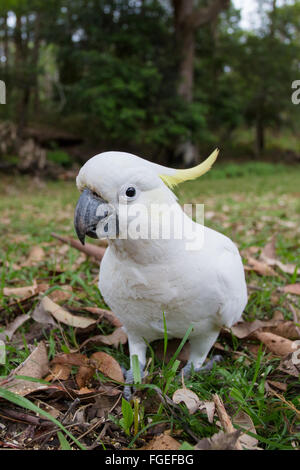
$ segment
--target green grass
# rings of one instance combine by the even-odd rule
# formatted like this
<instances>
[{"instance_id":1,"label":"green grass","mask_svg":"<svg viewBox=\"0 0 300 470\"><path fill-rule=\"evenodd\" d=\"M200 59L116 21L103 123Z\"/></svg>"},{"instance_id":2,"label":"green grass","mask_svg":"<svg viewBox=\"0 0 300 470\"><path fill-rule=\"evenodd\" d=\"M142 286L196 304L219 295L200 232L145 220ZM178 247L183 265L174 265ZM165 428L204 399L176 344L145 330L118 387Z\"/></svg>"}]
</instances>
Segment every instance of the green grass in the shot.
<instances>
[{"instance_id":1,"label":"green grass","mask_svg":"<svg viewBox=\"0 0 300 470\"><path fill-rule=\"evenodd\" d=\"M52 240L51 232L75 236L73 225L73 212L78 196L74 182L46 182L41 185L28 177L18 178L5 177L1 179L0 196L0 212L2 273L0 279L0 302L5 308L0 326L16 317L15 310L8 306L8 299L2 295L2 287L30 285L35 280L48 283L51 290L67 284L73 286L73 295L66 304L74 309L84 306L105 306L94 280L97 274L97 266L88 260L74 271L73 265L78 257L78 252L70 247L67 251L62 272L55 272L56 261L60 259L59 252L61 244ZM277 256L284 263L300 264L299 228L300 214L300 167L251 163L241 166L220 164L209 175L197 181L187 183L176 190L181 203L199 202L205 204L206 224L224 233L234 240L242 251L252 246L263 247L272 234L277 233ZM300 432L293 406L299 409L300 380L279 374L276 370L280 360L260 351L257 357L249 355L251 362L247 363L244 356L233 358L233 351L244 351L244 344L233 336L219 340L225 348L224 362L215 366L212 372L194 376L185 383L204 400L211 400L213 393L219 393L232 417L240 408L251 417L256 428L260 446L266 449L292 449L299 442ZM157 400L157 392L150 386L144 390L144 398L139 405L140 421L138 431L138 437L157 422L168 422L171 430L182 430L179 440L194 443L189 431L200 438L210 436L219 430L215 422L211 425L201 411L190 417L184 405L180 405L180 413L172 411L164 403L153 412L148 404ZM250 272L247 276L247 283L258 286L261 290L251 291L245 314L247 320L271 318L275 311L281 311L287 320L293 318L286 304L286 295L280 295L274 305L273 295L277 287L300 281L296 276L283 273L275 277L262 277ZM176 378L177 362L174 358L170 368L155 358L152 382L171 397L175 390L182 386ZM73 328L64 326L63 331L54 328L46 336L50 359L57 354L77 347L76 335ZM0 368L0 376L5 376L28 356L29 350L26 341L23 350L8 344L6 364ZM15 266L25 259L33 245L42 245L48 256L38 265L17 270ZM129 364L126 348L121 346L116 350L109 347L89 346L84 351L89 355L99 349L113 355L127 369ZM266 396L265 385L267 378L287 383L287 391L283 393L286 403L276 396ZM99 325L99 334L110 333L113 329L106 325ZM19 329L24 335L31 329L29 322ZM61 448L69 446L63 436L59 434ZM134 447L138 439L132 434L128 442ZM37 300L24 312L29 313L36 306Z\"/></svg>"}]
</instances>

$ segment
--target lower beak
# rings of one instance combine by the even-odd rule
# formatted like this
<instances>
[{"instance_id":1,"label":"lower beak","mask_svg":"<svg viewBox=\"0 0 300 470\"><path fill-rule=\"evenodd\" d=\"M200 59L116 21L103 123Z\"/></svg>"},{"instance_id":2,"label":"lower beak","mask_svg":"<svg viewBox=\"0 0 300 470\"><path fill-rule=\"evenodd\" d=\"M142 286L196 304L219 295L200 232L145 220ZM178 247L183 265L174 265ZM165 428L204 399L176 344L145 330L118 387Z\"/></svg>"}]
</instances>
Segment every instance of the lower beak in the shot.
<instances>
[{"instance_id":1,"label":"lower beak","mask_svg":"<svg viewBox=\"0 0 300 470\"><path fill-rule=\"evenodd\" d=\"M82 244L84 245L86 235L92 238L98 238L96 231L98 223L109 215L109 204L104 200L96 195L89 189L85 189L82 193L78 201L75 209L74 222L75 229L78 237Z\"/></svg>"}]
</instances>

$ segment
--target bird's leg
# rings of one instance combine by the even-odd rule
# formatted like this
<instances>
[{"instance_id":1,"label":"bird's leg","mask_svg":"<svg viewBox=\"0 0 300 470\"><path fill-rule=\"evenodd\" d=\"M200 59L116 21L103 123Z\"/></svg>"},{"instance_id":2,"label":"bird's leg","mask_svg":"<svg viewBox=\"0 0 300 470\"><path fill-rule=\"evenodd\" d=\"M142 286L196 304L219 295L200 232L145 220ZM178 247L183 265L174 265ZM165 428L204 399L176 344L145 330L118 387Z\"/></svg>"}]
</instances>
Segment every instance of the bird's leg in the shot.
<instances>
[{"instance_id":1,"label":"bird's leg","mask_svg":"<svg viewBox=\"0 0 300 470\"><path fill-rule=\"evenodd\" d=\"M126 372L125 377L125 381L127 385L124 388L123 394L125 399L129 401L132 395L131 385L133 384L134 380L133 368L132 363L132 356L137 355L139 362L141 377L143 377L144 368L146 363L146 347L147 347L145 342L141 342L141 340L132 337L128 335L128 339L130 355L130 369Z\"/></svg>"},{"instance_id":2,"label":"bird's leg","mask_svg":"<svg viewBox=\"0 0 300 470\"><path fill-rule=\"evenodd\" d=\"M193 366L195 372L201 372L206 370L210 370L213 368L213 364L222 360L222 357L219 355L213 357L206 365L202 367L203 364L211 348L215 342L218 336L219 331L214 330L207 333L204 337L204 335L190 338L190 357L187 364L183 369L184 376L189 377Z\"/></svg>"}]
</instances>

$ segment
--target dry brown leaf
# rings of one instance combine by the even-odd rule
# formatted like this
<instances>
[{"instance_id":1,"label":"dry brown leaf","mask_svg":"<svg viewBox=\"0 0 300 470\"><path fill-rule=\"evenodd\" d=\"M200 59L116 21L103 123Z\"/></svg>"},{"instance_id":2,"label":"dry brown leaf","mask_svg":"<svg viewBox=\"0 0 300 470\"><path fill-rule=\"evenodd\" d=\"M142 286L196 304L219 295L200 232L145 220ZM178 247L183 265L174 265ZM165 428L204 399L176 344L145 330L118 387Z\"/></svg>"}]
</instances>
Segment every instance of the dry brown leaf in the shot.
<instances>
[{"instance_id":1,"label":"dry brown leaf","mask_svg":"<svg viewBox=\"0 0 300 470\"><path fill-rule=\"evenodd\" d=\"M86 328L96 323L96 321L92 319L81 316L77 316L73 315L69 312L54 302L48 297L44 296L38 306L33 313L32 317L37 321L44 323L52 323L52 319L51 315L58 321L67 325L79 328Z\"/></svg>"},{"instance_id":2,"label":"dry brown leaf","mask_svg":"<svg viewBox=\"0 0 300 470\"><path fill-rule=\"evenodd\" d=\"M104 318L106 320L114 326L119 327L117 328L122 327L122 324L113 312L101 308L93 307L83 307L82 310L100 316L100 319Z\"/></svg>"},{"instance_id":3,"label":"dry brown leaf","mask_svg":"<svg viewBox=\"0 0 300 470\"><path fill-rule=\"evenodd\" d=\"M268 384L275 387L276 388L284 392L287 390L287 384L283 383L277 381L267 380Z\"/></svg>"},{"instance_id":4,"label":"dry brown leaf","mask_svg":"<svg viewBox=\"0 0 300 470\"><path fill-rule=\"evenodd\" d=\"M299 339L299 332L296 324L292 321L284 321L281 312L278 312L278 314L274 314L273 319L264 321L258 320L251 322L246 322L242 321L237 323L230 328L232 332L238 339L243 339L253 334L256 330L261 330L265 332L269 332L285 338L292 339Z\"/></svg>"},{"instance_id":5,"label":"dry brown leaf","mask_svg":"<svg viewBox=\"0 0 300 470\"><path fill-rule=\"evenodd\" d=\"M33 285L21 287L4 287L3 292L4 296L15 297L15 296L20 297L24 300L24 299L33 295L37 293L38 291L38 284L37 286L36 280Z\"/></svg>"},{"instance_id":6,"label":"dry brown leaf","mask_svg":"<svg viewBox=\"0 0 300 470\"><path fill-rule=\"evenodd\" d=\"M221 431L215 434L210 438L206 438L202 439L198 442L194 448L196 450L242 450L238 447L239 445L239 439L242 433L243 432L239 430L235 430L229 433L225 433Z\"/></svg>"},{"instance_id":7,"label":"dry brown leaf","mask_svg":"<svg viewBox=\"0 0 300 470\"><path fill-rule=\"evenodd\" d=\"M108 335L99 335L89 338L82 343L80 347L81 350L87 344L91 342L97 344L107 345L112 346L116 348L121 344L123 345L127 343L128 338L127 335L123 329L124 328L117 328L112 334Z\"/></svg>"},{"instance_id":8,"label":"dry brown leaf","mask_svg":"<svg viewBox=\"0 0 300 470\"><path fill-rule=\"evenodd\" d=\"M208 422L212 424L214 420L215 408L215 403L212 401L200 401L199 410L203 411L207 414Z\"/></svg>"},{"instance_id":9,"label":"dry brown leaf","mask_svg":"<svg viewBox=\"0 0 300 470\"><path fill-rule=\"evenodd\" d=\"M184 402L189 412L189 414L193 414L198 410L200 405L200 401L197 395L192 391L186 388L182 388L175 391L172 398L173 402L177 404L183 402Z\"/></svg>"},{"instance_id":10,"label":"dry brown leaf","mask_svg":"<svg viewBox=\"0 0 300 470\"><path fill-rule=\"evenodd\" d=\"M41 262L45 257L45 252L42 247L38 246L33 246L35 247L32 247L29 253L27 260L23 263L20 265L23 267L30 267L35 265Z\"/></svg>"},{"instance_id":11,"label":"dry brown leaf","mask_svg":"<svg viewBox=\"0 0 300 470\"><path fill-rule=\"evenodd\" d=\"M279 321L277 325L266 329L264 329L264 331L268 331L279 336L292 340L296 340L300 338L299 331L299 326L298 328L294 321Z\"/></svg>"},{"instance_id":12,"label":"dry brown leaf","mask_svg":"<svg viewBox=\"0 0 300 470\"><path fill-rule=\"evenodd\" d=\"M160 435L155 437L147 444L139 449L140 450L177 450L180 448L181 444L176 440L167 434L162 434Z\"/></svg>"},{"instance_id":13,"label":"dry brown leaf","mask_svg":"<svg viewBox=\"0 0 300 470\"><path fill-rule=\"evenodd\" d=\"M90 358L90 365L94 364L97 369L105 375L110 378L116 381L120 382L124 382L124 378L123 373L119 364L113 357L106 353L102 352L95 352Z\"/></svg>"},{"instance_id":14,"label":"dry brown leaf","mask_svg":"<svg viewBox=\"0 0 300 470\"><path fill-rule=\"evenodd\" d=\"M10 341L12 338L17 329L21 326L29 319L30 319L30 315L24 314L19 316L11 323L8 326L4 331L0 333L0 340L5 341L8 339Z\"/></svg>"},{"instance_id":15,"label":"dry brown leaf","mask_svg":"<svg viewBox=\"0 0 300 470\"><path fill-rule=\"evenodd\" d=\"M245 266L245 270L252 271L254 271L259 274L263 276L277 276L277 274L269 265L264 262L258 260L248 255L247 260L249 266Z\"/></svg>"},{"instance_id":16,"label":"dry brown leaf","mask_svg":"<svg viewBox=\"0 0 300 470\"><path fill-rule=\"evenodd\" d=\"M274 259L267 259L266 257L265 262L270 266L275 266L279 268L284 272L288 274L293 275L296 269L296 265L292 264L285 264L278 260ZM300 269L298 269L296 274L300 274Z\"/></svg>"},{"instance_id":17,"label":"dry brown leaf","mask_svg":"<svg viewBox=\"0 0 300 470\"><path fill-rule=\"evenodd\" d=\"M275 248L276 240L276 235L274 235L271 239L269 243L264 247L260 255L260 259L268 265L274 267L274 266L278 267L284 272L291 275L295 272L296 268L296 265L292 264L285 264L280 261L276 259L276 252ZM298 274L300 273L300 269L298 269Z\"/></svg>"},{"instance_id":18,"label":"dry brown leaf","mask_svg":"<svg viewBox=\"0 0 300 470\"><path fill-rule=\"evenodd\" d=\"M47 381L60 381L67 380L69 377L71 373L71 365L65 364L54 364L51 368L51 373L44 379Z\"/></svg>"},{"instance_id":19,"label":"dry brown leaf","mask_svg":"<svg viewBox=\"0 0 300 470\"><path fill-rule=\"evenodd\" d=\"M216 394L213 395L213 400L215 404L217 413L222 426L226 434L232 434L236 431L235 430L232 423L230 418L220 397ZM239 450L243 449L242 448L238 438L237 439L235 443L235 448Z\"/></svg>"},{"instance_id":20,"label":"dry brown leaf","mask_svg":"<svg viewBox=\"0 0 300 470\"><path fill-rule=\"evenodd\" d=\"M248 414L241 410L236 414L233 416L232 420L234 424L254 434L256 434L256 430L252 420ZM258 440L255 438L245 433L244 433L240 436L239 441L240 443L244 449L251 450L257 449Z\"/></svg>"},{"instance_id":21,"label":"dry brown leaf","mask_svg":"<svg viewBox=\"0 0 300 470\"><path fill-rule=\"evenodd\" d=\"M87 387L95 372L95 368L87 366L81 366L78 371L76 375L76 381L79 388L80 389Z\"/></svg>"},{"instance_id":22,"label":"dry brown leaf","mask_svg":"<svg viewBox=\"0 0 300 470\"><path fill-rule=\"evenodd\" d=\"M291 354L290 354L285 358L281 361L277 369L278 370L294 377L298 378L300 375L300 362L298 362L300 358L300 354L296 350L297 358L297 362L295 362L295 351Z\"/></svg>"},{"instance_id":23,"label":"dry brown leaf","mask_svg":"<svg viewBox=\"0 0 300 470\"><path fill-rule=\"evenodd\" d=\"M42 379L47 373L49 369L47 350L44 342L40 342L27 359L19 366L12 373L1 386L19 395L24 396L35 391L49 388L49 385L36 382L32 382L24 379L15 379L16 375L29 377L37 379Z\"/></svg>"},{"instance_id":24,"label":"dry brown leaf","mask_svg":"<svg viewBox=\"0 0 300 470\"><path fill-rule=\"evenodd\" d=\"M68 354L62 354L58 355L52 360L52 364L75 365L73 366L85 366L89 365L89 359L85 355L78 353L70 353Z\"/></svg>"},{"instance_id":25,"label":"dry brown leaf","mask_svg":"<svg viewBox=\"0 0 300 470\"><path fill-rule=\"evenodd\" d=\"M264 247L262 251L260 256L262 260L269 259L275 259L276 257L276 235L272 235L271 239Z\"/></svg>"},{"instance_id":26,"label":"dry brown leaf","mask_svg":"<svg viewBox=\"0 0 300 470\"><path fill-rule=\"evenodd\" d=\"M282 288L283 292L286 293L297 295L300 295L300 283L297 283L293 284L287 285Z\"/></svg>"},{"instance_id":27,"label":"dry brown leaf","mask_svg":"<svg viewBox=\"0 0 300 470\"><path fill-rule=\"evenodd\" d=\"M63 285L65 286L60 286L60 288L55 290L48 295L49 298L54 302L64 302L68 300L69 300L73 293L73 291L72 286L68 285Z\"/></svg>"},{"instance_id":28,"label":"dry brown leaf","mask_svg":"<svg viewBox=\"0 0 300 470\"><path fill-rule=\"evenodd\" d=\"M231 331L237 338L241 339L245 338L249 336L255 331L263 327L270 326L271 326L278 323L273 320L267 321L255 320L252 322L246 322L242 321L237 323L231 327Z\"/></svg>"},{"instance_id":29,"label":"dry brown leaf","mask_svg":"<svg viewBox=\"0 0 300 470\"><path fill-rule=\"evenodd\" d=\"M274 334L272 333L260 331L254 332L254 336L266 346L271 352L277 356L285 356L294 351L295 351L294 345L293 347L294 342L290 340Z\"/></svg>"}]
</instances>

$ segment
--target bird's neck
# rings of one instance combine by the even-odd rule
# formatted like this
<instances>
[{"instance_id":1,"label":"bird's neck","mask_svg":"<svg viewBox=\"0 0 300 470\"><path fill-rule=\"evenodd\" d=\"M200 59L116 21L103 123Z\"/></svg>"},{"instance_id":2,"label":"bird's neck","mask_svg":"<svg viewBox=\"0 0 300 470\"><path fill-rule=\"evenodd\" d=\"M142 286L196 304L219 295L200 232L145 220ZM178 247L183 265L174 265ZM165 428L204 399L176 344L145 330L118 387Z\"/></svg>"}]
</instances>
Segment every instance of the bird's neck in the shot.
<instances>
[{"instance_id":1,"label":"bird's neck","mask_svg":"<svg viewBox=\"0 0 300 470\"><path fill-rule=\"evenodd\" d=\"M168 223L162 228L163 223L159 228L160 230L159 236L153 235L152 231L150 236L141 238L118 238L109 242L112 249L117 258L131 260L138 264L161 263L166 263L175 257L184 256L191 246L191 241L193 237L199 238L199 231L200 225L194 223L188 216L184 214L178 205L180 211L181 219L173 220L168 227Z\"/></svg>"}]
</instances>

